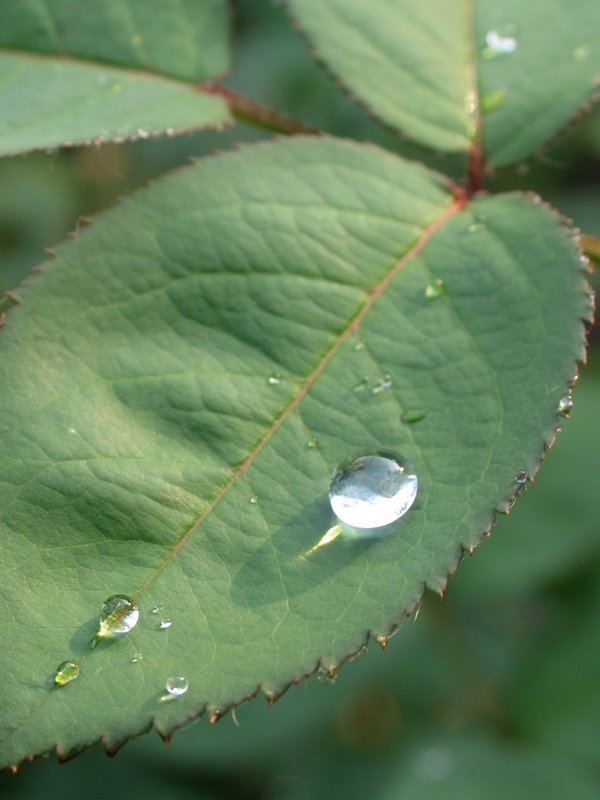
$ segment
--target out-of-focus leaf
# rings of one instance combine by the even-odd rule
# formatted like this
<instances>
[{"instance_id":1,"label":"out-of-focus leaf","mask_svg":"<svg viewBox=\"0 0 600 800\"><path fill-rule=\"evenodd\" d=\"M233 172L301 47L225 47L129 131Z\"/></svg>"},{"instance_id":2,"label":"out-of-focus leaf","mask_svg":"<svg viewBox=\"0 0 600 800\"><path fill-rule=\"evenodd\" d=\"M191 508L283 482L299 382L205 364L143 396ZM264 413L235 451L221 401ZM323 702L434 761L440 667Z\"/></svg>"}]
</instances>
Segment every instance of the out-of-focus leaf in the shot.
<instances>
[{"instance_id":1,"label":"out-of-focus leaf","mask_svg":"<svg viewBox=\"0 0 600 800\"><path fill-rule=\"evenodd\" d=\"M64 143L77 144L148 136L158 133L223 126L230 118L223 99L198 89L196 84L220 76L228 64L228 21L225 0L206 0L200 4L189 0L100 0L92 6L70 0L24 0L18 3L4 3L0 11L0 156L40 148L54 148Z\"/></svg>"}]
</instances>

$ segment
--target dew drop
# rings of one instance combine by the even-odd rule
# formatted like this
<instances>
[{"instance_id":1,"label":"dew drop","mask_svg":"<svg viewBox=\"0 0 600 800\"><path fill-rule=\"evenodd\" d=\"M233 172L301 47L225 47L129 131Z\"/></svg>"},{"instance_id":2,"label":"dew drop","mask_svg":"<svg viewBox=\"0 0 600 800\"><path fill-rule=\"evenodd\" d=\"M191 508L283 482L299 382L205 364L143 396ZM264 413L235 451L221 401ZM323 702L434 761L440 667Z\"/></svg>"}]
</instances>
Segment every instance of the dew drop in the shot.
<instances>
[{"instance_id":1,"label":"dew drop","mask_svg":"<svg viewBox=\"0 0 600 800\"><path fill-rule=\"evenodd\" d=\"M167 629L171 627L172 623L171 619L167 618L164 618L160 621L159 626L159 630L163 630Z\"/></svg>"},{"instance_id":2,"label":"dew drop","mask_svg":"<svg viewBox=\"0 0 600 800\"><path fill-rule=\"evenodd\" d=\"M360 341L358 341L355 345L354 347L355 351L360 351L364 349L366 347L365 346L364 342Z\"/></svg>"},{"instance_id":3,"label":"dew drop","mask_svg":"<svg viewBox=\"0 0 600 800\"><path fill-rule=\"evenodd\" d=\"M258 496L254 494L250 497L250 503L254 505L257 504L258 500Z\"/></svg>"},{"instance_id":4,"label":"dew drop","mask_svg":"<svg viewBox=\"0 0 600 800\"><path fill-rule=\"evenodd\" d=\"M425 409L413 408L415 409L407 409L402 413L401 417L401 421L407 424L413 424L422 420L427 416L427 410Z\"/></svg>"},{"instance_id":5,"label":"dew drop","mask_svg":"<svg viewBox=\"0 0 600 800\"><path fill-rule=\"evenodd\" d=\"M591 48L585 44L574 49L572 53L572 56L575 61L581 61L586 60L589 56L591 52Z\"/></svg>"},{"instance_id":6,"label":"dew drop","mask_svg":"<svg viewBox=\"0 0 600 800\"><path fill-rule=\"evenodd\" d=\"M445 287L444 283L442 279L439 278L434 280L429 283L425 290L425 297L430 298L428 299L442 297L445 293Z\"/></svg>"},{"instance_id":7,"label":"dew drop","mask_svg":"<svg viewBox=\"0 0 600 800\"><path fill-rule=\"evenodd\" d=\"M141 139L148 139L150 135L148 131L142 128L138 128L137 131L137 136Z\"/></svg>"},{"instance_id":8,"label":"dew drop","mask_svg":"<svg viewBox=\"0 0 600 800\"><path fill-rule=\"evenodd\" d=\"M418 483L417 477L412 468L401 459L384 453L373 453L345 460L337 466L330 481L329 496L332 509L340 521L357 528L375 528L390 524L406 513L413 503L417 493Z\"/></svg>"},{"instance_id":9,"label":"dew drop","mask_svg":"<svg viewBox=\"0 0 600 800\"><path fill-rule=\"evenodd\" d=\"M515 474L514 478L516 483L520 485L522 485L526 482L527 476L527 474L525 470L518 470Z\"/></svg>"},{"instance_id":10,"label":"dew drop","mask_svg":"<svg viewBox=\"0 0 600 800\"><path fill-rule=\"evenodd\" d=\"M323 667L324 666L319 666L316 675L318 682L324 685L333 685L337 680L338 675L336 670L329 670Z\"/></svg>"},{"instance_id":11,"label":"dew drop","mask_svg":"<svg viewBox=\"0 0 600 800\"><path fill-rule=\"evenodd\" d=\"M369 380L369 376L364 376L354 388L353 391L358 394L365 391L368 386Z\"/></svg>"},{"instance_id":12,"label":"dew drop","mask_svg":"<svg viewBox=\"0 0 600 800\"><path fill-rule=\"evenodd\" d=\"M509 54L515 51L517 47L517 41L515 37L517 29L513 23L500 28L489 30L486 34L485 40L487 45L483 53L484 58L489 59L499 56Z\"/></svg>"},{"instance_id":13,"label":"dew drop","mask_svg":"<svg viewBox=\"0 0 600 800\"><path fill-rule=\"evenodd\" d=\"M307 447L311 449L313 449L317 447L318 443L318 439L315 437L310 437L307 442Z\"/></svg>"},{"instance_id":14,"label":"dew drop","mask_svg":"<svg viewBox=\"0 0 600 800\"><path fill-rule=\"evenodd\" d=\"M482 95L480 103L481 109L484 112L490 112L502 105L506 99L507 95L506 91L501 89L496 89Z\"/></svg>"},{"instance_id":15,"label":"dew drop","mask_svg":"<svg viewBox=\"0 0 600 800\"><path fill-rule=\"evenodd\" d=\"M134 653L131 659L131 663L138 663L142 661L143 657L141 653L137 652L135 653Z\"/></svg>"},{"instance_id":16,"label":"dew drop","mask_svg":"<svg viewBox=\"0 0 600 800\"><path fill-rule=\"evenodd\" d=\"M165 687L170 696L174 697L178 697L186 693L188 689L188 679L184 676L178 675L176 676L172 676L167 679Z\"/></svg>"},{"instance_id":17,"label":"dew drop","mask_svg":"<svg viewBox=\"0 0 600 800\"><path fill-rule=\"evenodd\" d=\"M372 391L373 394L379 394L392 386L392 380L390 375L386 374L385 376L380 377Z\"/></svg>"},{"instance_id":18,"label":"dew drop","mask_svg":"<svg viewBox=\"0 0 600 800\"><path fill-rule=\"evenodd\" d=\"M54 683L56 687L62 686L79 677L80 667L77 662L68 660L61 663L57 668L54 677Z\"/></svg>"},{"instance_id":19,"label":"dew drop","mask_svg":"<svg viewBox=\"0 0 600 800\"><path fill-rule=\"evenodd\" d=\"M269 377L267 381L269 385L279 385L281 382L281 377L280 373L274 373L269 376Z\"/></svg>"},{"instance_id":20,"label":"dew drop","mask_svg":"<svg viewBox=\"0 0 600 800\"><path fill-rule=\"evenodd\" d=\"M157 604L153 606L150 613L153 615L157 615L161 613L164 609L164 607L163 603L157 603Z\"/></svg>"},{"instance_id":21,"label":"dew drop","mask_svg":"<svg viewBox=\"0 0 600 800\"><path fill-rule=\"evenodd\" d=\"M573 402L571 395L567 394L560 399L558 406L557 412L563 416L567 416L572 408Z\"/></svg>"},{"instance_id":22,"label":"dew drop","mask_svg":"<svg viewBox=\"0 0 600 800\"><path fill-rule=\"evenodd\" d=\"M139 617L139 611L133 600L129 597L125 595L113 595L104 601L101 608L99 630L97 635L96 642L106 636L114 637L123 635L131 631L138 621Z\"/></svg>"}]
</instances>

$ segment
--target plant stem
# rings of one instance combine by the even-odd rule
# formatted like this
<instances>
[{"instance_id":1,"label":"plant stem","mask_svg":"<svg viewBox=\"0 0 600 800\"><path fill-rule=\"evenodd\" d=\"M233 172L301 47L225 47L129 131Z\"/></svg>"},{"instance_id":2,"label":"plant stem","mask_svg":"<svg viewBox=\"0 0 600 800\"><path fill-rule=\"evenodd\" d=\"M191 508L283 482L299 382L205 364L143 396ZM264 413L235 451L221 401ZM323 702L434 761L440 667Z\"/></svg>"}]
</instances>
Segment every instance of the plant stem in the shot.
<instances>
[{"instance_id":1,"label":"plant stem","mask_svg":"<svg viewBox=\"0 0 600 800\"><path fill-rule=\"evenodd\" d=\"M288 135L301 134L317 134L317 130L294 119L246 98L227 88L217 84L202 87L202 91L217 95L223 98L229 107L234 117L239 120L274 132Z\"/></svg>"}]
</instances>

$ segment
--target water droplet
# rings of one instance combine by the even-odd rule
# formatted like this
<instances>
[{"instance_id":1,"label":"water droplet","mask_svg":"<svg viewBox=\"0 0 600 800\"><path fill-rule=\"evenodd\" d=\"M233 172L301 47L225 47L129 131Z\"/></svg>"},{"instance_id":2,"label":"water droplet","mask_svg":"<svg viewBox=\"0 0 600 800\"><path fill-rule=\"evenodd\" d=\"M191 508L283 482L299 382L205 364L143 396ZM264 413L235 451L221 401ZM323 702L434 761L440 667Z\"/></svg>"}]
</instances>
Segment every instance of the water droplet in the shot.
<instances>
[{"instance_id":1,"label":"water droplet","mask_svg":"<svg viewBox=\"0 0 600 800\"><path fill-rule=\"evenodd\" d=\"M578 47L573 50L572 56L575 61L581 61L586 60L589 56L591 52L591 48L587 45L583 45Z\"/></svg>"},{"instance_id":2,"label":"water droplet","mask_svg":"<svg viewBox=\"0 0 600 800\"><path fill-rule=\"evenodd\" d=\"M149 132L142 128L138 128L137 132L137 136L141 139L148 139L150 135Z\"/></svg>"},{"instance_id":3,"label":"water droplet","mask_svg":"<svg viewBox=\"0 0 600 800\"><path fill-rule=\"evenodd\" d=\"M164 630L170 628L172 624L172 621L168 618L163 618L160 622L159 626L160 630Z\"/></svg>"},{"instance_id":4,"label":"water droplet","mask_svg":"<svg viewBox=\"0 0 600 800\"><path fill-rule=\"evenodd\" d=\"M337 680L338 675L336 670L333 669L329 670L319 665L316 675L318 682L324 685L333 685Z\"/></svg>"},{"instance_id":5,"label":"water droplet","mask_svg":"<svg viewBox=\"0 0 600 800\"><path fill-rule=\"evenodd\" d=\"M434 280L429 283L425 290L425 297L430 298L428 299L442 297L445 293L445 287L444 283L442 279L439 278Z\"/></svg>"},{"instance_id":6,"label":"water droplet","mask_svg":"<svg viewBox=\"0 0 600 800\"><path fill-rule=\"evenodd\" d=\"M254 494L250 498L250 503L253 504L257 504L258 500L258 496Z\"/></svg>"},{"instance_id":7,"label":"water droplet","mask_svg":"<svg viewBox=\"0 0 600 800\"><path fill-rule=\"evenodd\" d=\"M390 524L406 513L413 503L417 493L418 484L417 477L411 467L402 460L386 453L373 453L345 460L337 466L330 481L329 496L331 506L338 519L356 528L375 528Z\"/></svg>"},{"instance_id":8,"label":"water droplet","mask_svg":"<svg viewBox=\"0 0 600 800\"><path fill-rule=\"evenodd\" d=\"M516 483L520 485L522 485L526 482L527 478L527 472L524 470L518 470L515 474L514 478Z\"/></svg>"},{"instance_id":9,"label":"water droplet","mask_svg":"<svg viewBox=\"0 0 600 800\"><path fill-rule=\"evenodd\" d=\"M392 386L392 382L391 377L388 373L384 376L379 378L378 382L372 390L373 394L378 394L384 391Z\"/></svg>"},{"instance_id":10,"label":"water droplet","mask_svg":"<svg viewBox=\"0 0 600 800\"><path fill-rule=\"evenodd\" d=\"M472 114L476 111L477 105L477 95L475 91L469 91L465 97L465 110L466 114Z\"/></svg>"},{"instance_id":11,"label":"water droplet","mask_svg":"<svg viewBox=\"0 0 600 800\"><path fill-rule=\"evenodd\" d=\"M354 393L360 393L366 390L368 386L369 380L369 376L364 376L359 382L353 389Z\"/></svg>"},{"instance_id":12,"label":"water droplet","mask_svg":"<svg viewBox=\"0 0 600 800\"><path fill-rule=\"evenodd\" d=\"M72 427L68 428L68 433L71 435L76 435L77 433L76 429Z\"/></svg>"},{"instance_id":13,"label":"water droplet","mask_svg":"<svg viewBox=\"0 0 600 800\"><path fill-rule=\"evenodd\" d=\"M509 54L515 51L517 47L517 41L515 37L517 30L516 25L508 24L508 25L488 31L485 38L486 44L487 45L483 52L484 58L489 59L499 56Z\"/></svg>"},{"instance_id":14,"label":"water droplet","mask_svg":"<svg viewBox=\"0 0 600 800\"><path fill-rule=\"evenodd\" d=\"M164 609L164 607L163 603L157 603L157 604L153 606L150 613L153 615L157 615L161 613Z\"/></svg>"},{"instance_id":15,"label":"water droplet","mask_svg":"<svg viewBox=\"0 0 600 800\"><path fill-rule=\"evenodd\" d=\"M80 667L77 662L68 660L61 663L57 668L54 677L54 683L56 687L62 686L79 677Z\"/></svg>"},{"instance_id":16,"label":"water droplet","mask_svg":"<svg viewBox=\"0 0 600 800\"><path fill-rule=\"evenodd\" d=\"M185 676L178 675L169 677L166 682L166 689L170 696L175 697L179 697L187 692L189 684Z\"/></svg>"},{"instance_id":17,"label":"water droplet","mask_svg":"<svg viewBox=\"0 0 600 800\"><path fill-rule=\"evenodd\" d=\"M137 652L135 653L134 653L131 659L132 664L133 663L138 663L142 661L143 657L142 653Z\"/></svg>"},{"instance_id":18,"label":"water droplet","mask_svg":"<svg viewBox=\"0 0 600 800\"><path fill-rule=\"evenodd\" d=\"M364 342L360 341L358 341L355 345L354 349L356 350L354 351L360 351L364 349L366 347L365 346Z\"/></svg>"},{"instance_id":19,"label":"water droplet","mask_svg":"<svg viewBox=\"0 0 600 800\"><path fill-rule=\"evenodd\" d=\"M363 644L356 654L359 657L364 657L368 655L368 646L367 644Z\"/></svg>"},{"instance_id":20,"label":"water droplet","mask_svg":"<svg viewBox=\"0 0 600 800\"><path fill-rule=\"evenodd\" d=\"M137 623L139 618L139 611L133 600L129 597L125 595L113 595L103 603L101 608L99 629L94 644L97 644L104 636L117 637L125 634L132 630Z\"/></svg>"},{"instance_id":21,"label":"water droplet","mask_svg":"<svg viewBox=\"0 0 600 800\"><path fill-rule=\"evenodd\" d=\"M567 416L572 408L573 402L571 395L567 394L560 399L558 406L558 413L562 415Z\"/></svg>"},{"instance_id":22,"label":"water droplet","mask_svg":"<svg viewBox=\"0 0 600 800\"><path fill-rule=\"evenodd\" d=\"M307 447L313 449L317 447L318 443L318 439L315 437L310 437L307 442Z\"/></svg>"},{"instance_id":23,"label":"water droplet","mask_svg":"<svg viewBox=\"0 0 600 800\"><path fill-rule=\"evenodd\" d=\"M480 103L481 110L484 112L490 112L502 105L506 99L507 95L506 91L501 89L496 89L482 95Z\"/></svg>"},{"instance_id":24,"label":"water droplet","mask_svg":"<svg viewBox=\"0 0 600 800\"><path fill-rule=\"evenodd\" d=\"M427 414L427 410L415 408L416 409L408 409L403 412L401 416L401 420L406 424L413 424L425 418Z\"/></svg>"},{"instance_id":25,"label":"water droplet","mask_svg":"<svg viewBox=\"0 0 600 800\"><path fill-rule=\"evenodd\" d=\"M269 376L268 381L267 381L269 385L279 385L281 382L281 377L280 373L273 373L273 374Z\"/></svg>"}]
</instances>

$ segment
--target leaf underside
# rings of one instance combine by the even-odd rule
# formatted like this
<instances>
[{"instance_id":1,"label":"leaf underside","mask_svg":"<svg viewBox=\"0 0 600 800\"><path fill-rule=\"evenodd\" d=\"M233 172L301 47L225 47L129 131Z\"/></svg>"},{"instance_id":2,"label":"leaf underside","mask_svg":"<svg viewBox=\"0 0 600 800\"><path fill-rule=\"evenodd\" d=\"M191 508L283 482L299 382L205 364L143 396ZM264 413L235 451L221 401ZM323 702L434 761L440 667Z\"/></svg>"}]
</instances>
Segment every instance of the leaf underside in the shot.
<instances>
[{"instance_id":1,"label":"leaf underside","mask_svg":"<svg viewBox=\"0 0 600 800\"><path fill-rule=\"evenodd\" d=\"M92 6L70 0L25 0L16 4L5 3L0 10L0 156L40 148L53 148L65 143L80 144L146 136L155 133L217 127L231 120L223 99L197 90L197 84L220 77L228 66L228 12L224 0L203 0L202 4L172 0L135 0L125 3L101 0Z\"/></svg>"},{"instance_id":2,"label":"leaf underside","mask_svg":"<svg viewBox=\"0 0 600 800\"><path fill-rule=\"evenodd\" d=\"M273 697L318 666L333 669L371 635L386 636L421 598L425 584L440 592L464 550L476 545L518 491L517 470L533 476L555 434L557 402L567 391L585 350L582 321L592 314L578 250L554 212L519 193L458 203L441 176L377 149L322 137L281 141L203 160L132 196L85 228L23 287L0 335L0 490L2 670L1 764L54 748L63 756L101 738L109 750L153 725L164 735L205 709L215 715L259 690ZM333 522L326 491L335 464L353 453L379 448L400 453L415 466L420 488L411 511L390 527L362 538L345 533L329 545L313 549ZM141 619L131 633L87 651L101 603L110 594L135 595ZM67 657L81 661L79 679L58 690L51 688L54 669ZM190 689L175 702L160 702L168 675L186 675ZM161 603L173 626L160 631L154 605ZM400 419L411 408L428 412L411 425ZM388 374L392 386L374 392Z\"/></svg>"},{"instance_id":3,"label":"leaf underside","mask_svg":"<svg viewBox=\"0 0 600 800\"><path fill-rule=\"evenodd\" d=\"M562 128L594 94L600 69L600 53L592 37L600 25L600 5L584 0L533 0L524 4L521 0L432 0L416 3L411 0L374 0L368 4L358 0L287 0L291 13L314 48L315 53L356 98L384 122L421 144L443 152L467 152L475 143L489 167L505 166L531 155Z\"/></svg>"}]
</instances>

